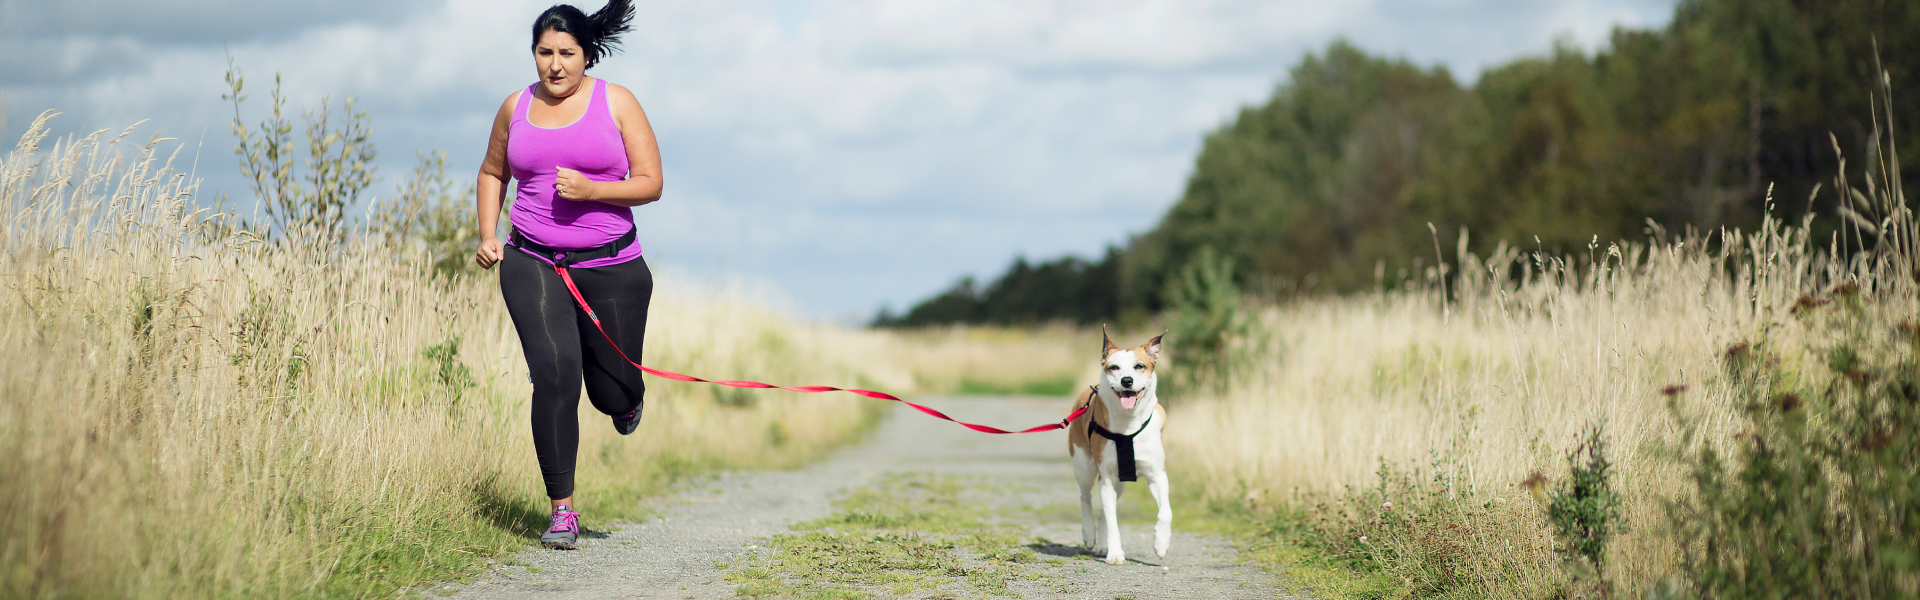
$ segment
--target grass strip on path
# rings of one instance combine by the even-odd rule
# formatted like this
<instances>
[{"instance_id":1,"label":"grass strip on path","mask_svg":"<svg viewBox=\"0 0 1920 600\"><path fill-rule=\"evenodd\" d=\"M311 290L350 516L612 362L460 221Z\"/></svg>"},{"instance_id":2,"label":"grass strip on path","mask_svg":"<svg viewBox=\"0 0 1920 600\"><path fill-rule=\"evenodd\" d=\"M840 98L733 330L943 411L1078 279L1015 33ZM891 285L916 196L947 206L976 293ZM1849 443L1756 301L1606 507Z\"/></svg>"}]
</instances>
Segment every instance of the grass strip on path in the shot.
<instances>
[{"instance_id":1,"label":"grass strip on path","mask_svg":"<svg viewBox=\"0 0 1920 600\"><path fill-rule=\"evenodd\" d=\"M775 535L731 565L719 565L740 595L754 597L851 599L933 592L935 597L960 598L960 594L1017 597L1008 585L1014 581L1032 581L1065 589L1065 579L1025 567L1041 564L1062 565L1063 559L1038 556L1033 547L1049 542L1028 540L1018 526L991 522L979 494L1001 491L983 478L914 473L883 475L870 486L855 489L836 503L834 515L793 526L794 533Z\"/></svg>"}]
</instances>

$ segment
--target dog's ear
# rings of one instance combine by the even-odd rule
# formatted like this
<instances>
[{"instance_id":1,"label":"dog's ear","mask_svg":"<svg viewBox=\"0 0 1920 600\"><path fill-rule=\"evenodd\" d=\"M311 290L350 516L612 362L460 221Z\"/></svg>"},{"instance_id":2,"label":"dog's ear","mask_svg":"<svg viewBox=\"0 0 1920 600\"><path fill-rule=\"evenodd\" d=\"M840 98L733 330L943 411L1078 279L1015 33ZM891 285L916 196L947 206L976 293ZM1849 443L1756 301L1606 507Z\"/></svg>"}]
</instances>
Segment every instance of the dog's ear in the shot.
<instances>
[{"instance_id":1,"label":"dog's ear","mask_svg":"<svg viewBox=\"0 0 1920 600\"><path fill-rule=\"evenodd\" d=\"M1152 338L1144 345L1146 351L1151 359L1157 361L1161 352L1162 342L1165 332Z\"/></svg>"},{"instance_id":2,"label":"dog's ear","mask_svg":"<svg viewBox=\"0 0 1920 600\"><path fill-rule=\"evenodd\" d=\"M1102 362L1120 349L1111 341L1104 324L1102 325L1103 349L1101 355Z\"/></svg>"}]
</instances>

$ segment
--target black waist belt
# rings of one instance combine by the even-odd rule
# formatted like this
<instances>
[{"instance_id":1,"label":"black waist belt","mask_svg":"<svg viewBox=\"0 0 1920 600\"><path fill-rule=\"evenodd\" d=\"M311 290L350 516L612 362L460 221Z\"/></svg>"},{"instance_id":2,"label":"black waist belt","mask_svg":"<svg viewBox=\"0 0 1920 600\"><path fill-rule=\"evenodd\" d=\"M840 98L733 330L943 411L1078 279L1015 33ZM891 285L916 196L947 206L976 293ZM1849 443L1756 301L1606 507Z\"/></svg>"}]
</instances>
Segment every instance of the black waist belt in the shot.
<instances>
[{"instance_id":1,"label":"black waist belt","mask_svg":"<svg viewBox=\"0 0 1920 600\"><path fill-rule=\"evenodd\" d=\"M1124 435L1114 433L1105 429L1090 419L1089 425L1093 432L1113 442L1118 451L1117 461L1120 481L1129 482L1137 480L1134 439L1138 435L1144 430L1151 421L1152 413L1134 434Z\"/></svg>"},{"instance_id":2,"label":"black waist belt","mask_svg":"<svg viewBox=\"0 0 1920 600\"><path fill-rule=\"evenodd\" d=\"M557 249L533 242L516 231L510 236L509 245L558 267L564 268L577 263L616 256L637 239L636 229L629 229L626 233L611 242L593 248L578 250L569 250Z\"/></svg>"}]
</instances>

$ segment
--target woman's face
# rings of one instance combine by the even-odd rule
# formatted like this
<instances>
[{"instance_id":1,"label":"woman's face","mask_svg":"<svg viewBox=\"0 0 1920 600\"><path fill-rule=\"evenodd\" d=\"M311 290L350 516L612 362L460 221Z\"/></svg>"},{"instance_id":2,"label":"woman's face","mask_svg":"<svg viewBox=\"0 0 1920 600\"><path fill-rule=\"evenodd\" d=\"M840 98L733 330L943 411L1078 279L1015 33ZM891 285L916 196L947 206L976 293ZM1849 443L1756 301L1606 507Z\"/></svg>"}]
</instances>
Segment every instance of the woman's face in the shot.
<instances>
[{"instance_id":1,"label":"woman's face","mask_svg":"<svg viewBox=\"0 0 1920 600\"><path fill-rule=\"evenodd\" d=\"M550 97L563 98L568 97L578 90L584 78L583 74L586 67L586 53L572 34L551 30L547 30L541 34L534 48L536 67L543 89Z\"/></svg>"}]
</instances>

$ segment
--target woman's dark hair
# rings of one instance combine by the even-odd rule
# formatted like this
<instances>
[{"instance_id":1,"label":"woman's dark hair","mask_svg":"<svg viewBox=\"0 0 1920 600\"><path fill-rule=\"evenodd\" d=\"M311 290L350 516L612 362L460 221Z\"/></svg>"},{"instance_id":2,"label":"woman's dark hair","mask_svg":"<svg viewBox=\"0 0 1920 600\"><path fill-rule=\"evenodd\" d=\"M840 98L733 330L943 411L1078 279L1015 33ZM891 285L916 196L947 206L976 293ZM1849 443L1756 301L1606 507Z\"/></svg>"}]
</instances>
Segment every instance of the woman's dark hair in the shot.
<instances>
[{"instance_id":1,"label":"woman's dark hair","mask_svg":"<svg viewBox=\"0 0 1920 600\"><path fill-rule=\"evenodd\" d=\"M539 38L545 31L556 31L570 34L580 43L585 53L587 67L593 67L599 59L618 49L620 35L631 30L631 22L634 11L630 0L610 0L608 4L599 11L589 16L573 6L562 4L553 6L543 12L536 18L532 31L533 40L531 48L537 48Z\"/></svg>"}]
</instances>

